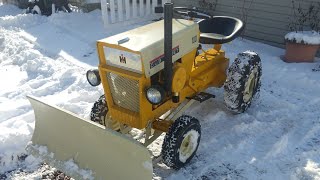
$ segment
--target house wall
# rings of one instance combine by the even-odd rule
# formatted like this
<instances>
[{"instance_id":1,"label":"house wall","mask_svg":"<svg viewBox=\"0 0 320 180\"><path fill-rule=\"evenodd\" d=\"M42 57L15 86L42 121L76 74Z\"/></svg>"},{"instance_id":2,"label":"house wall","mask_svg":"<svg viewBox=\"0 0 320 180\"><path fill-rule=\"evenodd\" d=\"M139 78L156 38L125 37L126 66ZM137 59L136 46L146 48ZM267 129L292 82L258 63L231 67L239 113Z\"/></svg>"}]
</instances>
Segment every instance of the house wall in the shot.
<instances>
[{"instance_id":1,"label":"house wall","mask_svg":"<svg viewBox=\"0 0 320 180\"><path fill-rule=\"evenodd\" d=\"M291 17L292 17L292 0L173 0L175 6L198 7L215 15L224 15L237 17L241 19L246 22L246 28L244 33L244 37L249 39L261 41L268 44L280 47L284 47L284 38L285 34L289 31L288 25ZM300 2L302 8L306 9L310 3L320 3L320 0L294 0L296 5Z\"/></svg>"}]
</instances>

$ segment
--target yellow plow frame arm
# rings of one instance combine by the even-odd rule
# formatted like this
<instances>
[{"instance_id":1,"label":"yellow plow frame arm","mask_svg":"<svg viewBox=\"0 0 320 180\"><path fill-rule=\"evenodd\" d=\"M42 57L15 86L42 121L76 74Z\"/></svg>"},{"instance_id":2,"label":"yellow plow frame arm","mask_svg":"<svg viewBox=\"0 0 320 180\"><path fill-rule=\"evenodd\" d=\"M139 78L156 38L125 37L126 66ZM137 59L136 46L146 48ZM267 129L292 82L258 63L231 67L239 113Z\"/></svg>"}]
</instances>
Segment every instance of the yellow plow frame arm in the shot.
<instances>
[{"instance_id":1,"label":"yellow plow frame arm","mask_svg":"<svg viewBox=\"0 0 320 180\"><path fill-rule=\"evenodd\" d=\"M49 164L63 171L76 179L83 179L83 176L78 172L73 171L67 168L63 163L71 159L82 169L91 170L93 178L102 180L113 179L137 179L141 180L148 179L152 179L152 162L149 151L143 146L134 140L127 137L119 133L84 119L80 118L73 114L55 106L49 105L33 97L27 96L34 110L36 122L34 132L32 139L32 143L28 145L27 150L34 155L43 158ZM46 146L49 154L43 155L39 148L34 148L38 146Z\"/></svg>"}]
</instances>

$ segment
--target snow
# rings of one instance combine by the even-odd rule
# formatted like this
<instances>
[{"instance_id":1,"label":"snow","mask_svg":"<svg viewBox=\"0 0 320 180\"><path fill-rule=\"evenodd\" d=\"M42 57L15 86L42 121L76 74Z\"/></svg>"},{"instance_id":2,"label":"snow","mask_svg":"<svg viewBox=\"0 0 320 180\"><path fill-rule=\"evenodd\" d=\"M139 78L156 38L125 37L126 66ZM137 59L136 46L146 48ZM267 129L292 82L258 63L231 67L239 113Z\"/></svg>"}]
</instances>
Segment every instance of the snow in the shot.
<instances>
[{"instance_id":1,"label":"snow","mask_svg":"<svg viewBox=\"0 0 320 180\"><path fill-rule=\"evenodd\" d=\"M69 171L74 171L79 173L82 177L82 179L87 180L93 180L92 172L87 170L80 169L75 163L73 160L69 160L64 163L65 168L63 168Z\"/></svg>"},{"instance_id":2,"label":"snow","mask_svg":"<svg viewBox=\"0 0 320 180\"><path fill-rule=\"evenodd\" d=\"M148 170L153 170L152 163L151 163L147 161L143 163L143 167Z\"/></svg>"},{"instance_id":3,"label":"snow","mask_svg":"<svg viewBox=\"0 0 320 180\"><path fill-rule=\"evenodd\" d=\"M64 170L70 174L74 174L76 176L81 179L89 180L93 180L93 178L92 171L79 168L77 164L71 159L62 162L54 159L54 153L50 152L46 146L34 145L33 145L31 141L30 141L27 146L28 152L36 152L39 156L39 157L37 161L32 160L31 162L34 164L34 162L42 162L38 160L47 159L53 164L55 164L59 166L59 167L63 167ZM29 157L34 158L31 154Z\"/></svg>"},{"instance_id":4,"label":"snow","mask_svg":"<svg viewBox=\"0 0 320 180\"><path fill-rule=\"evenodd\" d=\"M316 45L320 45L320 32L312 31L299 31L295 32L290 32L284 36L287 41L293 42L305 44Z\"/></svg>"},{"instance_id":5,"label":"snow","mask_svg":"<svg viewBox=\"0 0 320 180\"><path fill-rule=\"evenodd\" d=\"M319 164L312 161L308 160L306 166L304 168L305 171L314 175L315 179L320 179L320 166Z\"/></svg>"},{"instance_id":6,"label":"snow","mask_svg":"<svg viewBox=\"0 0 320 180\"><path fill-rule=\"evenodd\" d=\"M163 135L155 142L148 147L152 152L154 157L153 161L154 179L316 179L320 179L320 86L319 71L311 71L319 65L319 59L314 63L287 64L278 58L284 54L284 50L259 43L239 38L222 46L232 63L239 52L243 52L249 49L258 53L261 58L263 71L260 98L255 101L246 113L235 115L227 110L224 106L223 97L223 89L211 88L207 90L217 97L202 103L196 103L185 113L196 117L200 120L202 129L201 141L196 155L188 166L177 171L169 168L164 165L159 157L161 150ZM0 147L0 179L40 179L45 175L56 170L50 166L42 165L40 160L30 155L26 156L25 147L30 140L34 129L34 117L32 108L25 95L33 95L88 119L93 102L99 98L102 93L102 87L92 87L87 83L85 75L86 71L97 66L98 62L95 44L96 40L136 27L142 24L136 24L120 28L103 29L100 10L89 13L59 13L49 17L21 14L21 10L11 5L0 5Z\"/></svg>"}]
</instances>

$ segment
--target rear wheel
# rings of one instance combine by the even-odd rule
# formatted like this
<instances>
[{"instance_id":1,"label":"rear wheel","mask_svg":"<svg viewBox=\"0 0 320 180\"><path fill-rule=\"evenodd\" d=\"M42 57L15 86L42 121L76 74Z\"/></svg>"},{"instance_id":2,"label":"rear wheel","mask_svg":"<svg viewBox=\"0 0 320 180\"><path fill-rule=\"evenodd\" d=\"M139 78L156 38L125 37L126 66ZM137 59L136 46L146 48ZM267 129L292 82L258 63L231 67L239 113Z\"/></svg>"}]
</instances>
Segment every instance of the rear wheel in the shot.
<instances>
[{"instance_id":1,"label":"rear wheel","mask_svg":"<svg viewBox=\"0 0 320 180\"><path fill-rule=\"evenodd\" d=\"M260 57L254 52L246 51L247 52L240 53L235 60L231 66L229 67L227 75L227 79L224 85L225 92L224 93L224 97L225 103L227 108L236 113L241 113L245 111L250 106L252 101L255 96L257 96L260 90L261 82L260 78L262 74L261 61Z\"/></svg>"},{"instance_id":2,"label":"rear wheel","mask_svg":"<svg viewBox=\"0 0 320 180\"><path fill-rule=\"evenodd\" d=\"M119 130L119 124L117 121L113 120L107 118L108 108L107 103L105 97L105 95L102 95L94 104L91 111L90 116L91 121L93 121L114 130Z\"/></svg>"},{"instance_id":3,"label":"rear wheel","mask_svg":"<svg viewBox=\"0 0 320 180\"><path fill-rule=\"evenodd\" d=\"M31 11L32 14L37 14L41 15L41 11L39 7L40 6L35 5Z\"/></svg>"},{"instance_id":4,"label":"rear wheel","mask_svg":"<svg viewBox=\"0 0 320 180\"><path fill-rule=\"evenodd\" d=\"M175 169L179 169L188 163L192 159L196 152L199 145L200 140L201 136L201 127L199 122L196 118L189 116L185 115L178 118L171 126L169 130L164 139L162 147L162 156L163 160L166 165Z\"/></svg>"}]
</instances>

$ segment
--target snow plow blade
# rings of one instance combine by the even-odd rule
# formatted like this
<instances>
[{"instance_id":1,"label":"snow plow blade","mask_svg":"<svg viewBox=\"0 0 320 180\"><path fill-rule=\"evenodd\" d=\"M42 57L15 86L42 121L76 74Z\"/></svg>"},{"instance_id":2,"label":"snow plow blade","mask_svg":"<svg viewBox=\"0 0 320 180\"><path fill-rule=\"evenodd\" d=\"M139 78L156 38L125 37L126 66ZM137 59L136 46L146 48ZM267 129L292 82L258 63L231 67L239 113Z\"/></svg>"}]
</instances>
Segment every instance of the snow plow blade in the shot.
<instances>
[{"instance_id":1,"label":"snow plow blade","mask_svg":"<svg viewBox=\"0 0 320 180\"><path fill-rule=\"evenodd\" d=\"M143 146L134 140L127 137L119 133L87 120L80 118L73 114L55 106L49 105L36 98L28 96L34 110L35 118L35 127L32 142L27 147L27 151L36 156L41 157L49 164L62 171L75 179L91 179L84 175L84 170L91 170L91 176L95 179L101 180L112 179L140 179L152 179L152 162L149 151ZM82 171L69 165L71 159Z\"/></svg>"}]
</instances>

